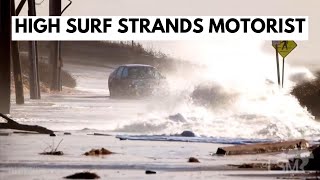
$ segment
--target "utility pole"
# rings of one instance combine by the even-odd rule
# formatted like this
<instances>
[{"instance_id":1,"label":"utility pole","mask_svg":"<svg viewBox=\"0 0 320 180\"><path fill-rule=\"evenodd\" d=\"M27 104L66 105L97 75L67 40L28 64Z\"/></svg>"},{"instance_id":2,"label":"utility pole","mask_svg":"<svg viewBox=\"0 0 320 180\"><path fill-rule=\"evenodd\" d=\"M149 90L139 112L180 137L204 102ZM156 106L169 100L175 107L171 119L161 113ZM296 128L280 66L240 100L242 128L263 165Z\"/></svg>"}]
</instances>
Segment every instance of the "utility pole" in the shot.
<instances>
[{"instance_id":1,"label":"utility pole","mask_svg":"<svg viewBox=\"0 0 320 180\"><path fill-rule=\"evenodd\" d=\"M0 58L1 56L0 63L0 113L7 114L11 113L10 112L10 67L10 62L11 58L10 54L11 50L11 2L8 0L0 0Z\"/></svg>"},{"instance_id":2,"label":"utility pole","mask_svg":"<svg viewBox=\"0 0 320 180\"><path fill-rule=\"evenodd\" d=\"M50 89L54 91L60 91L62 90L61 75L61 69L62 65L60 53L60 49L61 49L59 41L53 41L51 42L50 43L50 61L52 69L52 78L51 85ZM50 0L49 5L49 15L52 16L61 16L61 0Z\"/></svg>"},{"instance_id":3,"label":"utility pole","mask_svg":"<svg viewBox=\"0 0 320 180\"><path fill-rule=\"evenodd\" d=\"M18 42L16 41L12 41L12 61L14 77L15 87L16 100L16 104L24 104L24 98L23 85L21 69L21 64L19 55ZM11 12L12 16L16 16L15 7L15 1L13 0L11 0Z\"/></svg>"},{"instance_id":4,"label":"utility pole","mask_svg":"<svg viewBox=\"0 0 320 180\"><path fill-rule=\"evenodd\" d=\"M30 99L40 99L40 89L39 78L38 61L37 42L35 41L29 41L29 51L30 69L29 79L30 83ZM31 16L36 16L35 0L28 0L28 15Z\"/></svg>"}]
</instances>

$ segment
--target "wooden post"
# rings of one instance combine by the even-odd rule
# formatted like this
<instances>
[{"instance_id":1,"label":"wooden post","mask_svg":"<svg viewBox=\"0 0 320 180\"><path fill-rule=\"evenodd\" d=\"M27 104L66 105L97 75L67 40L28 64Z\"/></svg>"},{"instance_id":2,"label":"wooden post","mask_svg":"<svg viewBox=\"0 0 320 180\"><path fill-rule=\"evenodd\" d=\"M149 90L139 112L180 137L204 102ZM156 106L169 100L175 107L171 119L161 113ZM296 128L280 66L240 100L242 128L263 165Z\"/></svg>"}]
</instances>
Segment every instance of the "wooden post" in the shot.
<instances>
[{"instance_id":1,"label":"wooden post","mask_svg":"<svg viewBox=\"0 0 320 180\"><path fill-rule=\"evenodd\" d=\"M63 65L63 63L61 54L62 44L61 46L61 41L58 41L58 83L59 91L62 91L62 82L61 73Z\"/></svg>"},{"instance_id":2,"label":"wooden post","mask_svg":"<svg viewBox=\"0 0 320 180\"><path fill-rule=\"evenodd\" d=\"M39 68L39 63L38 48L38 43L36 40L34 45L35 53L35 68L36 74L37 94L37 98L40 99L41 97L40 83Z\"/></svg>"},{"instance_id":3,"label":"wooden post","mask_svg":"<svg viewBox=\"0 0 320 180\"><path fill-rule=\"evenodd\" d=\"M61 65L59 51L60 48L58 47L60 46L58 41L53 41L49 43L51 44L50 48L51 48L49 52L50 52L50 61L52 69L52 76L51 85L50 89L54 91L61 91L61 75L60 77L61 71ZM61 14L61 0L50 0L49 5L49 15L52 16L60 16Z\"/></svg>"},{"instance_id":4,"label":"wooden post","mask_svg":"<svg viewBox=\"0 0 320 180\"><path fill-rule=\"evenodd\" d=\"M39 83L38 66L37 44L37 42L35 41L29 41L29 51L30 69L29 79L30 83L30 99L40 99L40 87ZM31 16L36 16L35 1L33 0L28 0L28 15Z\"/></svg>"},{"instance_id":5,"label":"wooden post","mask_svg":"<svg viewBox=\"0 0 320 180\"><path fill-rule=\"evenodd\" d=\"M23 85L21 69L21 64L19 55L18 42L16 41L12 41L12 61L14 77L15 87L16 100L16 104L24 104L24 98ZM14 16L16 15L15 8L15 1L13 0L11 1L11 5L12 9L11 10L12 16Z\"/></svg>"},{"instance_id":6,"label":"wooden post","mask_svg":"<svg viewBox=\"0 0 320 180\"><path fill-rule=\"evenodd\" d=\"M17 17L20 13L26 1L27 0L21 0L16 10L15 9L15 14Z\"/></svg>"},{"instance_id":7,"label":"wooden post","mask_svg":"<svg viewBox=\"0 0 320 180\"><path fill-rule=\"evenodd\" d=\"M8 0L0 0L0 58L0 109L0 113L9 114L10 112L10 67L11 69L10 65L11 55L10 57L11 49L11 2Z\"/></svg>"}]
</instances>

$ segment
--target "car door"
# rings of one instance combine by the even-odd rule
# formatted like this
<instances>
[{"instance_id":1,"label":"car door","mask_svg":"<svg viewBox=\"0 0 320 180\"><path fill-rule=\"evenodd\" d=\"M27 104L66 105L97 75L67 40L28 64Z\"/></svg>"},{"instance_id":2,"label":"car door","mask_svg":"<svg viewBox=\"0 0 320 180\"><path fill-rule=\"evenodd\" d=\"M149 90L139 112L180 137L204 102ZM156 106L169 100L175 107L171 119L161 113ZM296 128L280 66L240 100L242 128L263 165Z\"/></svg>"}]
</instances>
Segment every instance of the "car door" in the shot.
<instances>
[{"instance_id":1,"label":"car door","mask_svg":"<svg viewBox=\"0 0 320 180\"><path fill-rule=\"evenodd\" d=\"M116 74L116 73L119 68L115 69L109 76L108 81L108 87L110 88L113 84L115 82L113 82L115 78Z\"/></svg>"},{"instance_id":2,"label":"car door","mask_svg":"<svg viewBox=\"0 0 320 180\"><path fill-rule=\"evenodd\" d=\"M120 90L121 88L121 75L124 68L122 65L121 68L120 66L116 72L115 76L112 82L112 88L115 90Z\"/></svg>"},{"instance_id":3,"label":"car door","mask_svg":"<svg viewBox=\"0 0 320 180\"><path fill-rule=\"evenodd\" d=\"M122 92L127 92L129 87L128 78L128 67L124 67L121 72L121 76L120 74L121 77L119 81L119 87L120 87Z\"/></svg>"}]
</instances>

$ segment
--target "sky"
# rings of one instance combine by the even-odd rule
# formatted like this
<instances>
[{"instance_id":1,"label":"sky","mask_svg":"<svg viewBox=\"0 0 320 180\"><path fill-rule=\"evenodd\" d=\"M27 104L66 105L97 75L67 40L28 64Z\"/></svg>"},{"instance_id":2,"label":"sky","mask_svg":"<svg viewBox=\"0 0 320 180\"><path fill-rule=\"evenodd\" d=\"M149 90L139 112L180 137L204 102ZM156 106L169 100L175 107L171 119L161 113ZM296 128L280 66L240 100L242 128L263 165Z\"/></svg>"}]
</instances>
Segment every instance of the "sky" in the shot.
<instances>
[{"instance_id":1,"label":"sky","mask_svg":"<svg viewBox=\"0 0 320 180\"><path fill-rule=\"evenodd\" d=\"M314 64L320 67L320 7L320 0L89 0L73 0L72 5L67 9L63 15L72 16L131 16L203 16L286 16L309 16L309 41L298 42L298 47L294 50L290 56L290 60L292 63L303 64ZM42 4L37 6L37 11L38 15L48 15L48 8L49 0L43 0ZM63 6L67 5L69 0L62 0ZM26 13L26 5L23 10L22 15ZM39 4L42 0L36 0ZM16 0L16 6L17 4L18 0Z\"/></svg>"}]
</instances>

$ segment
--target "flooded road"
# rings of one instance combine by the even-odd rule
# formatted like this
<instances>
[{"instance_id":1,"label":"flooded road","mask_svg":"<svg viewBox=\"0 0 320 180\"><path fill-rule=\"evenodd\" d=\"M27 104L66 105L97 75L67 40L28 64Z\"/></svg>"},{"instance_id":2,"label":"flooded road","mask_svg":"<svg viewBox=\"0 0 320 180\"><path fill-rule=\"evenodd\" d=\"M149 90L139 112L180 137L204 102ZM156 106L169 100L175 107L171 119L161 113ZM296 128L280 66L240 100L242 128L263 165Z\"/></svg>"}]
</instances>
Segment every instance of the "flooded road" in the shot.
<instances>
[{"instance_id":1,"label":"flooded road","mask_svg":"<svg viewBox=\"0 0 320 180\"><path fill-rule=\"evenodd\" d=\"M145 135L178 134L186 130L193 131L196 135L201 136L213 137L273 139L308 138L318 137L320 133L320 124L311 118L307 112L297 104L296 100L287 94L273 93L272 87L266 92L259 92L260 94L250 94L249 98L247 93L239 95L235 99L231 96L227 102L211 102L219 106L212 109L194 104L190 98L193 89L192 85L193 81L168 77L167 79L172 89L171 94L165 97L152 97L140 99L114 99L109 97L108 84L107 80L109 75L116 66L92 66L69 64L65 64L64 69L68 71L74 76L77 81L77 87L71 90L66 88L62 93L53 93L49 94L43 93L41 100L27 100L25 105L16 105L12 98L12 111L11 116L19 122L32 125L36 124L57 131L78 131L85 130L100 131L110 133L131 133ZM168 117L179 113L184 117L184 121L173 120ZM216 94L212 96L218 96L221 94ZM280 103L290 103L286 105Z\"/></svg>"},{"instance_id":2,"label":"flooded road","mask_svg":"<svg viewBox=\"0 0 320 180\"><path fill-rule=\"evenodd\" d=\"M63 93L43 94L41 100L28 100L25 105L22 106L13 104L11 116L18 120L18 122L29 124L37 124L57 131L72 130L94 129L95 130L114 130L122 122L130 120L134 117L137 117L139 113L145 109L143 102L135 101L134 104L129 100L115 100L110 98L107 83L108 74L114 69L102 67L88 67L80 65L74 65L68 64L64 67L77 79L77 87L73 90L65 90Z\"/></svg>"}]
</instances>

